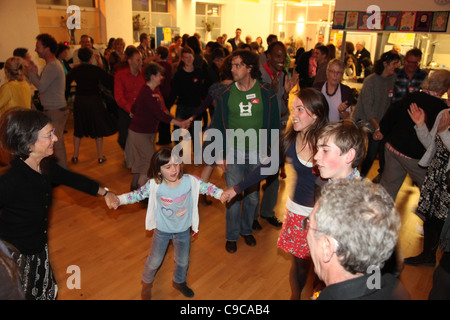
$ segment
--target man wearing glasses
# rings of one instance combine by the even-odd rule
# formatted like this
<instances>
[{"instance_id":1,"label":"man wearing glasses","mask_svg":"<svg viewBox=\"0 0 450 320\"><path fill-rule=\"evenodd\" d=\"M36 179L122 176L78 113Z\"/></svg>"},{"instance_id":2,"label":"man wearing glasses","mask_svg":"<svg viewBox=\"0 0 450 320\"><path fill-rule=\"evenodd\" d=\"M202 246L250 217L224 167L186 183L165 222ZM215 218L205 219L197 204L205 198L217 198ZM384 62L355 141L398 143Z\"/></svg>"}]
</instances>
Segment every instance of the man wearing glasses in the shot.
<instances>
[{"instance_id":1,"label":"man wearing glasses","mask_svg":"<svg viewBox=\"0 0 450 320\"><path fill-rule=\"evenodd\" d=\"M233 78L233 82L225 87L216 101L216 110L214 114L214 125L222 134L223 140L218 151L218 165L224 170L227 187L231 187L239 183L250 173L257 168L260 162L259 153L270 154L271 129L280 130L280 117L276 94L272 88L270 83L260 82L261 74L257 55L247 50L234 50L231 56L231 71ZM242 197L237 197L227 205L226 214L226 250L230 253L235 253L240 235L244 238L246 244L250 246L256 246L256 241L252 234L252 227L255 211L259 202L259 184L247 189ZM247 136L255 132L258 140L263 129L267 130L267 144L262 151L261 140L255 143ZM239 130L243 130L243 139L236 135Z\"/></svg>"},{"instance_id":2,"label":"man wearing glasses","mask_svg":"<svg viewBox=\"0 0 450 320\"><path fill-rule=\"evenodd\" d=\"M408 93L419 91L422 83L428 75L427 71L420 69L419 64L421 60L422 56L421 50L417 48L413 48L407 52L405 57L403 61L405 66L396 70L396 74L397 78L394 88L394 92L393 103L394 103L400 100Z\"/></svg>"},{"instance_id":3,"label":"man wearing glasses","mask_svg":"<svg viewBox=\"0 0 450 320\"><path fill-rule=\"evenodd\" d=\"M337 179L327 183L321 191L321 195L305 225L308 230L307 238L315 271L317 275L327 286L319 293L318 300L389 300L410 299L409 294L399 280L392 274L380 272L384 265L395 249L401 224L400 216L396 210L394 201L384 189L366 179Z\"/></svg>"}]
</instances>

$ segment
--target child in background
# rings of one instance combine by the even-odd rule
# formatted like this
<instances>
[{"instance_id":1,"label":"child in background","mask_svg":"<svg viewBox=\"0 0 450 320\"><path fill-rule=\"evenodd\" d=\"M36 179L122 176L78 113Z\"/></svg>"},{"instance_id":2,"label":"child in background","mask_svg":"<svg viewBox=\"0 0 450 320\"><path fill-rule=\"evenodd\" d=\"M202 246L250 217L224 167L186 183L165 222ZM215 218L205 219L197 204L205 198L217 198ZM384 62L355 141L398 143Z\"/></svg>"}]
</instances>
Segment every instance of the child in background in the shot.
<instances>
[{"instance_id":1,"label":"child in background","mask_svg":"<svg viewBox=\"0 0 450 320\"><path fill-rule=\"evenodd\" d=\"M146 219L146 230L154 230L151 248L145 264L142 278L143 284L141 295L143 300L150 300L154 277L164 258L170 239L173 241L175 256L175 267L173 279L173 287L189 298L194 296L193 290L186 285L186 276L189 263L190 239L190 229L197 234L199 221L198 206L199 194L206 194L219 199L224 203L226 198L222 190L210 183L204 183L199 178L183 173L181 159L173 154L170 148L162 148L153 155L148 173L149 179L145 185L135 191L117 196L114 194L106 199L107 206L111 209L116 209L121 205L135 203L149 198Z\"/></svg>"}]
</instances>

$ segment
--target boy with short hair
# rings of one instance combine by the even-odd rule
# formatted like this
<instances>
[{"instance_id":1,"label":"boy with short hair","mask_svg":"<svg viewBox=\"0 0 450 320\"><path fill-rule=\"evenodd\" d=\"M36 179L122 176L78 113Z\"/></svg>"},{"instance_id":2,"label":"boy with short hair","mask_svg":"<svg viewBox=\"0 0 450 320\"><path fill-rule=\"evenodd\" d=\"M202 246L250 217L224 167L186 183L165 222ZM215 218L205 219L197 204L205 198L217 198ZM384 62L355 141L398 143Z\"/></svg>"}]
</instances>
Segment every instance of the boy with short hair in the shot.
<instances>
[{"instance_id":1,"label":"boy with short hair","mask_svg":"<svg viewBox=\"0 0 450 320\"><path fill-rule=\"evenodd\" d=\"M321 179L331 180L343 178L360 178L358 167L362 162L364 158L366 150L368 128L364 126L358 126L352 120L348 119L347 120L332 122L325 126L319 133L317 139L318 140L317 147L318 149L314 157L317 167L320 172Z\"/></svg>"}]
</instances>

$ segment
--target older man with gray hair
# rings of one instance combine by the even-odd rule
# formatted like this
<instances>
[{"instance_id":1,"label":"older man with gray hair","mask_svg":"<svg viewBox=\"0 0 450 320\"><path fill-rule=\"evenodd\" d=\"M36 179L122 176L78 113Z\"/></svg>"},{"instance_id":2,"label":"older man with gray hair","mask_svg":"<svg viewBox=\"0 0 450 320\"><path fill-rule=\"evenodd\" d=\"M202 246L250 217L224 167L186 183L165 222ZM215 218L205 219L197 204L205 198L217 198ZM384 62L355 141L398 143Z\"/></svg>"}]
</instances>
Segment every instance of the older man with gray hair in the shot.
<instances>
[{"instance_id":1,"label":"older man with gray hair","mask_svg":"<svg viewBox=\"0 0 450 320\"><path fill-rule=\"evenodd\" d=\"M409 299L409 294L396 277L389 273L381 274L381 269L395 249L401 224L400 217L394 206L394 201L381 186L374 184L368 180L344 179L329 181L322 189L320 198L316 204L309 218L308 241L315 271L318 276L326 285L317 299L326 300L360 300L382 300Z\"/></svg>"},{"instance_id":2,"label":"older man with gray hair","mask_svg":"<svg viewBox=\"0 0 450 320\"><path fill-rule=\"evenodd\" d=\"M366 58L371 59L371 55L369 51L365 48L365 41L363 40L361 40L357 42L355 46L356 48L356 52L355 56L357 60L356 66L357 76L360 76L362 69L361 63L364 58Z\"/></svg>"}]
</instances>

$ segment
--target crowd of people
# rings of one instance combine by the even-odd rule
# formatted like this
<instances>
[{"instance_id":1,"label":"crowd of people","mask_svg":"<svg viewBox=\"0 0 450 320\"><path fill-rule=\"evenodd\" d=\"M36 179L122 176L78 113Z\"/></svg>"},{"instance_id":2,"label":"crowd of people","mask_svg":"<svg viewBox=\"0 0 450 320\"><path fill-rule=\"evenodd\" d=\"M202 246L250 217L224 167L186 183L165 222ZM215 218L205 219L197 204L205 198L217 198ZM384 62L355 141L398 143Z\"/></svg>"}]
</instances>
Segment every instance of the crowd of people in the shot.
<instances>
[{"instance_id":1,"label":"crowd of people","mask_svg":"<svg viewBox=\"0 0 450 320\"><path fill-rule=\"evenodd\" d=\"M15 299L56 299L57 289L50 262L47 242L48 214L51 208L51 189L56 185L66 185L90 194L103 196L109 209L147 200L146 230L154 230L151 247L142 276L142 299L151 299L154 278L163 260L169 241L173 241L175 253L174 287L187 297L194 297L194 291L186 284L191 232L199 232L199 204L210 205L205 195L212 196L225 204L225 249L230 255L237 252L240 237L249 247L257 246L254 230L260 230L259 217L280 230L277 246L293 256L290 273L291 299L300 299L312 264L315 272L314 289L319 299L408 299L409 295L398 278L404 264L435 266L438 247L445 251L435 272L430 299L450 299L450 236L448 182L450 117L447 104L441 97L450 89L450 72L445 70L429 71L419 69L422 52L415 47L402 57L394 50L383 53L373 64L363 41L345 44L345 57L340 57L340 46L318 42L310 52L301 47L295 52L273 34L268 36L265 50L261 39L241 38L242 30L238 27L232 39L223 36L204 44L198 34L177 36L169 47L155 47L149 34L141 34L139 46L128 45L120 38L110 40L104 53L95 48L93 39L87 35L80 36L80 47L68 62L68 47L47 34L37 35L35 52L46 62L40 74L26 49L18 48L5 64L6 83L0 88L0 135L2 164L10 162L10 167L0 178L0 275L2 280L1 297ZM73 99L73 165L85 160L79 151L82 137L95 139L99 166L107 160L103 152L103 138L115 134L131 174L130 193L116 195L98 182L69 170L64 131L71 110L66 102ZM398 242L401 220L395 206L396 196L407 173L421 190L417 213L424 221L424 249L420 255L399 261ZM211 161L204 160L200 179L183 171L183 159L194 155L178 155L171 135L180 127L183 143L196 143L198 121L207 138L212 128L226 138L204 141L203 149L214 147ZM287 200L283 221L278 220L274 209L278 201L280 179L295 179L295 186ZM226 189L222 190L207 181L215 167L223 170ZM373 268L381 270L380 287L367 285ZM363 82L359 95L341 81L345 78ZM377 156L380 164L377 177L372 181L366 178ZM229 132L263 132L265 136L238 138ZM292 165L295 176L286 176L285 165Z\"/></svg>"}]
</instances>

